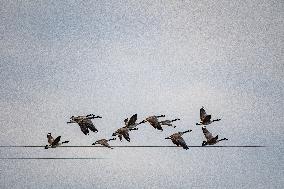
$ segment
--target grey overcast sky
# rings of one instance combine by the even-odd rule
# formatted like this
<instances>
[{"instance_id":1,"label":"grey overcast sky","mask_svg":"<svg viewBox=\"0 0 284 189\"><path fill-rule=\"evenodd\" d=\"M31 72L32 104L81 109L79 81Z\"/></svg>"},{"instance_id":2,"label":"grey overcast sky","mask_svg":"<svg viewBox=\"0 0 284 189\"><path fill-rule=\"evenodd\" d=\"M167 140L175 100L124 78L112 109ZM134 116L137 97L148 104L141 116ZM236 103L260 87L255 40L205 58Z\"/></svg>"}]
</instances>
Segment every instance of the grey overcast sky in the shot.
<instances>
[{"instance_id":1,"label":"grey overcast sky","mask_svg":"<svg viewBox=\"0 0 284 189\"><path fill-rule=\"evenodd\" d=\"M169 118L181 118L177 128L167 128L162 132L153 129L148 124L142 125L138 131L131 133L131 143L122 142L128 145L172 145L171 141L165 141L164 138L174 132L192 129L194 132L184 137L189 145L200 145L204 139L201 129L195 125L199 118L199 109L202 105L215 118L222 118L220 122L207 126L212 133L231 139L219 145L259 145L276 146L283 143L283 79L284 75L283 52L283 1L264 0L246 1L241 0L197 1L110 1L8 1L1 0L0 12L0 145L46 145L46 133L50 132L70 140L70 145L89 145L96 139L110 137L114 130L122 126L125 118L137 112L139 121L150 115L164 114ZM94 121L100 133L84 136L77 125L66 125L70 116L90 113L100 115L104 118ZM121 144L118 140L113 145Z\"/></svg>"},{"instance_id":2,"label":"grey overcast sky","mask_svg":"<svg viewBox=\"0 0 284 189\"><path fill-rule=\"evenodd\" d=\"M205 106L209 113L224 120L211 129L224 132L227 137L235 139L234 143L255 144L275 144L282 142L283 106L283 2L277 1L141 1L2 1L0 32L1 47L0 51L1 59L1 94L0 98L1 114L1 144L38 144L48 131L82 138L82 143L86 143L89 138L80 135L78 127L64 124L70 116L92 113L101 115L105 118L97 121L97 126L100 131L99 137L109 136L115 128L121 127L124 118L138 112L139 120L153 114L165 114L169 117L181 117L179 129L196 128L194 124L198 119L200 106ZM149 129L149 136L155 131Z\"/></svg>"}]
</instances>

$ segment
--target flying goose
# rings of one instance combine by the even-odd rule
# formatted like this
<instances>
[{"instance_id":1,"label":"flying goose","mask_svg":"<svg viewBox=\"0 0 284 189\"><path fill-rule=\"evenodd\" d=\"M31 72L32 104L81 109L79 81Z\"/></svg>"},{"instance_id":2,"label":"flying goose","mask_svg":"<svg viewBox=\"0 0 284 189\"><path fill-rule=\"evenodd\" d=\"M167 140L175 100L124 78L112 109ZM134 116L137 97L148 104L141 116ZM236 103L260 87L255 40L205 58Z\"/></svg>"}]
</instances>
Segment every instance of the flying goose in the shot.
<instances>
[{"instance_id":1,"label":"flying goose","mask_svg":"<svg viewBox=\"0 0 284 189\"><path fill-rule=\"evenodd\" d=\"M134 114L134 116L133 114L129 120L128 119L127 117L124 121L125 125L125 127L129 128L129 130L138 130L138 128L136 128L137 126L141 124L147 122L144 120L138 123L136 123L137 119L137 114Z\"/></svg>"},{"instance_id":2,"label":"flying goose","mask_svg":"<svg viewBox=\"0 0 284 189\"><path fill-rule=\"evenodd\" d=\"M165 138L166 139L171 139L174 144L178 146L182 146L184 150L185 148L186 150L189 149L186 143L182 137L182 135L188 132L190 132L193 130L187 130L187 131L175 133L170 136Z\"/></svg>"},{"instance_id":3,"label":"flying goose","mask_svg":"<svg viewBox=\"0 0 284 189\"><path fill-rule=\"evenodd\" d=\"M100 116L96 116L93 114L88 114L90 115L82 116L73 116L71 117L69 122L67 122L67 124L72 123L77 123L80 127L81 131L86 135L90 134L89 133L89 129L94 132L98 132L98 131L95 126L91 120L92 119L99 118L103 118Z\"/></svg>"},{"instance_id":4,"label":"flying goose","mask_svg":"<svg viewBox=\"0 0 284 189\"><path fill-rule=\"evenodd\" d=\"M207 115L207 114L203 106L202 107L200 110L200 121L201 119L200 123L196 123L196 125L208 125L216 121L220 121L222 119L216 119L211 121L211 115Z\"/></svg>"},{"instance_id":5,"label":"flying goose","mask_svg":"<svg viewBox=\"0 0 284 189\"><path fill-rule=\"evenodd\" d=\"M176 126L171 123L179 120L181 119L176 118L178 119L169 120L165 120L158 122L161 124L159 125L164 125L171 126L175 128Z\"/></svg>"},{"instance_id":6,"label":"flying goose","mask_svg":"<svg viewBox=\"0 0 284 189\"><path fill-rule=\"evenodd\" d=\"M121 141L122 141L122 137L123 137L129 142L130 142L129 131L130 131L129 128L125 127L121 127L123 128L120 128L111 135L114 136L118 136L120 140Z\"/></svg>"},{"instance_id":7,"label":"flying goose","mask_svg":"<svg viewBox=\"0 0 284 189\"><path fill-rule=\"evenodd\" d=\"M115 138L110 139L106 140L108 139L102 139L98 140L94 143L91 145L101 144L103 146L113 149L108 143L108 141L115 140L117 139Z\"/></svg>"},{"instance_id":8,"label":"flying goose","mask_svg":"<svg viewBox=\"0 0 284 189\"><path fill-rule=\"evenodd\" d=\"M228 140L227 138L219 139L218 141L218 135L215 137L213 137L212 133L208 131L205 127L202 127L203 133L207 141L203 141L202 146L211 145L213 145L223 140Z\"/></svg>"},{"instance_id":9,"label":"flying goose","mask_svg":"<svg viewBox=\"0 0 284 189\"><path fill-rule=\"evenodd\" d=\"M61 136L58 136L55 140L52 136L50 132L49 134L48 132L47 137L49 145L47 145L46 144L45 149L51 148L49 147L54 148L55 148L61 145L62 144L67 143L70 141L65 141L60 143Z\"/></svg>"},{"instance_id":10,"label":"flying goose","mask_svg":"<svg viewBox=\"0 0 284 189\"><path fill-rule=\"evenodd\" d=\"M158 118L165 117L165 115L161 115L159 116L150 116L146 118L146 121L150 123L150 125L154 127L156 129L163 131L163 129L160 122L159 122Z\"/></svg>"}]
</instances>

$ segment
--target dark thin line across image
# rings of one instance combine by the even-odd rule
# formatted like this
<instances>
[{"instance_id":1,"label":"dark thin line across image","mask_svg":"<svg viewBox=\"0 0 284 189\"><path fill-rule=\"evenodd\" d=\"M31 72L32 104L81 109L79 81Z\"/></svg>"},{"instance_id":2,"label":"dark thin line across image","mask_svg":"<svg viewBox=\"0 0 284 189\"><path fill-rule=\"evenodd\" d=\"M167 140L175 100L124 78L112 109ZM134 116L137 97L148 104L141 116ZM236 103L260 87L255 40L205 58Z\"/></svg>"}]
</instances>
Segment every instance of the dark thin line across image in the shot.
<instances>
[{"instance_id":1,"label":"dark thin line across image","mask_svg":"<svg viewBox=\"0 0 284 189\"><path fill-rule=\"evenodd\" d=\"M217 148L253 148L266 147L268 146L258 145L237 145L235 146L187 146L190 147L201 148L205 148L209 147L210 148L214 147ZM124 146L120 145L122 146L113 146L111 147L118 148L176 148L179 146L168 146L150 145L140 145ZM21 145L15 146L17 145L7 145L5 146L0 146L0 148L43 148L46 146L34 145ZM103 146L59 146L55 148L106 148Z\"/></svg>"},{"instance_id":2,"label":"dark thin line across image","mask_svg":"<svg viewBox=\"0 0 284 189\"><path fill-rule=\"evenodd\" d=\"M69 157L71 158L67 157L61 157L63 158L59 157L60 158L52 157L30 157L32 158L24 157L9 157L7 158L0 158L0 160L95 160L108 159L106 158L95 158L89 157L91 158L87 157L73 157L75 158Z\"/></svg>"}]
</instances>

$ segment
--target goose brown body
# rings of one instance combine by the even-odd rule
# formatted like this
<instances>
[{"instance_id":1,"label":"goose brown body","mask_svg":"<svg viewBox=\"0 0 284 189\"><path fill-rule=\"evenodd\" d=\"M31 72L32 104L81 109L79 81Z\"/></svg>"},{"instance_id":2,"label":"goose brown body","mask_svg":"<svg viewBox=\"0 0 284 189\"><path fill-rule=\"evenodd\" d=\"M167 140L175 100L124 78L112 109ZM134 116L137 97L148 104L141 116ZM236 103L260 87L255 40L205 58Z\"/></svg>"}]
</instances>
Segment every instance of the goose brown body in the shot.
<instances>
[{"instance_id":1,"label":"goose brown body","mask_svg":"<svg viewBox=\"0 0 284 189\"><path fill-rule=\"evenodd\" d=\"M112 136L118 136L120 140L121 141L122 141L122 137L124 138L129 142L130 142L129 131L130 130L126 127L121 127L123 128L120 128L114 132Z\"/></svg>"},{"instance_id":2,"label":"goose brown body","mask_svg":"<svg viewBox=\"0 0 284 189\"><path fill-rule=\"evenodd\" d=\"M160 117L165 117L165 115L160 115L162 116L150 116L146 118L146 121L149 122L150 125L156 129L163 131L163 129L158 119Z\"/></svg>"},{"instance_id":3,"label":"goose brown body","mask_svg":"<svg viewBox=\"0 0 284 189\"><path fill-rule=\"evenodd\" d=\"M50 148L48 147L55 148L65 143L68 143L69 141L60 142L61 136L58 136L55 140L52 136L50 132L49 134L48 132L47 137L49 145L46 145L45 148L46 149Z\"/></svg>"},{"instance_id":4,"label":"goose brown body","mask_svg":"<svg viewBox=\"0 0 284 189\"><path fill-rule=\"evenodd\" d=\"M106 147L109 148L113 149L109 144L108 142L111 140L115 140L115 138L111 139L102 139L98 140L94 143L91 145L101 144L101 145Z\"/></svg>"},{"instance_id":5,"label":"goose brown body","mask_svg":"<svg viewBox=\"0 0 284 189\"><path fill-rule=\"evenodd\" d=\"M187 131L175 133L170 136L164 139L171 139L174 144L178 146L182 146L183 148L187 150L188 149L189 149L187 145L182 136L184 134L188 132L190 132L193 130L189 130Z\"/></svg>"},{"instance_id":6,"label":"goose brown body","mask_svg":"<svg viewBox=\"0 0 284 189\"><path fill-rule=\"evenodd\" d=\"M179 120L181 119L175 119L173 120L164 120L159 122L161 126L166 125L167 126L174 127L175 129L176 126L172 124L174 122Z\"/></svg>"},{"instance_id":7,"label":"goose brown body","mask_svg":"<svg viewBox=\"0 0 284 189\"><path fill-rule=\"evenodd\" d=\"M219 139L218 140L218 136L217 134L214 138L212 134L212 133L208 131L205 127L202 127L202 130L204 135L206 139L206 141L203 141L202 146L209 145L213 145L223 140L228 140L227 138Z\"/></svg>"},{"instance_id":8,"label":"goose brown body","mask_svg":"<svg viewBox=\"0 0 284 189\"><path fill-rule=\"evenodd\" d=\"M137 119L137 114L135 114L131 116L129 120L128 119L127 117L124 121L125 125L125 127L126 127L131 130L138 130L137 126L141 124L147 122L144 120L138 123L136 123Z\"/></svg>"},{"instance_id":9,"label":"goose brown body","mask_svg":"<svg viewBox=\"0 0 284 189\"><path fill-rule=\"evenodd\" d=\"M196 123L196 125L208 125L216 121L220 121L222 119L219 119L211 120L211 115L208 115L205 110L203 106L200 110L200 123Z\"/></svg>"},{"instance_id":10,"label":"goose brown body","mask_svg":"<svg viewBox=\"0 0 284 189\"><path fill-rule=\"evenodd\" d=\"M98 131L94 124L91 120L92 119L99 118L103 118L99 116L95 116L92 114L90 114L86 116L73 116L71 117L69 122L66 123L77 123L79 126L82 132L86 135L90 134L89 133L89 130L92 130L90 131L97 133L95 132L99 132Z\"/></svg>"}]
</instances>

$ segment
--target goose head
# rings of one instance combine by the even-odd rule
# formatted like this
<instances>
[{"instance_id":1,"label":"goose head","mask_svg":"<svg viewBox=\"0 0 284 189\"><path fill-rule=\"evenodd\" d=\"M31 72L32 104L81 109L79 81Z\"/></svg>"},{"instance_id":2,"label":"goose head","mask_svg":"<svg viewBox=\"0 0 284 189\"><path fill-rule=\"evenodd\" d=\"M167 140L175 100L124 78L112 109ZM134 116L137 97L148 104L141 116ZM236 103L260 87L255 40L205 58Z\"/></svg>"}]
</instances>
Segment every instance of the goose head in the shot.
<instances>
[{"instance_id":1,"label":"goose head","mask_svg":"<svg viewBox=\"0 0 284 189\"><path fill-rule=\"evenodd\" d=\"M93 145L100 144L97 142L97 141L92 144Z\"/></svg>"},{"instance_id":2,"label":"goose head","mask_svg":"<svg viewBox=\"0 0 284 189\"><path fill-rule=\"evenodd\" d=\"M125 120L124 118L124 123L127 124L128 120L128 118L126 118Z\"/></svg>"},{"instance_id":3,"label":"goose head","mask_svg":"<svg viewBox=\"0 0 284 189\"><path fill-rule=\"evenodd\" d=\"M51 133L48 133L47 135L47 139L53 138L52 137Z\"/></svg>"}]
</instances>

